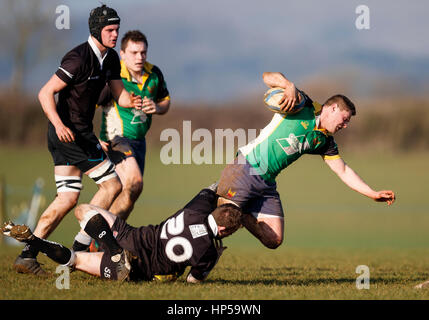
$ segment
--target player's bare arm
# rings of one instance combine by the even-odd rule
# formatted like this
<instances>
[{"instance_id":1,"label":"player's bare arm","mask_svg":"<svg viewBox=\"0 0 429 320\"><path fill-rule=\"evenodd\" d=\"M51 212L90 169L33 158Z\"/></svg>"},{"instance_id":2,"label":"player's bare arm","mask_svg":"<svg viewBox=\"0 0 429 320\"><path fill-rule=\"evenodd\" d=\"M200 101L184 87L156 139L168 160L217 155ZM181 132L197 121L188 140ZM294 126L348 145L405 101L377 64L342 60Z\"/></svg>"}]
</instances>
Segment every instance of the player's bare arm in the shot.
<instances>
[{"instance_id":1,"label":"player's bare arm","mask_svg":"<svg viewBox=\"0 0 429 320\"><path fill-rule=\"evenodd\" d=\"M43 110L49 120L55 128L57 136L61 142L71 142L75 140L74 134L69 128L64 125L59 116L56 109L55 94L56 94L68 85L56 75L54 74L50 79L41 89L38 95L38 98L41 104Z\"/></svg>"},{"instance_id":2,"label":"player's bare arm","mask_svg":"<svg viewBox=\"0 0 429 320\"><path fill-rule=\"evenodd\" d=\"M354 171L340 158L338 159L325 160L325 163L329 166L332 171L336 173L339 177L347 186L356 191L378 202L385 202L389 205L393 204L396 198L394 192L390 190L386 190L376 191L366 184L358 174Z\"/></svg>"},{"instance_id":3,"label":"player's bare arm","mask_svg":"<svg viewBox=\"0 0 429 320\"><path fill-rule=\"evenodd\" d=\"M278 102L283 112L287 112L291 110L296 104L301 102L301 97L298 93L298 91L295 86L293 82L289 81L282 73L278 72L263 72L263 80L265 84L269 87L280 87L285 89L283 99Z\"/></svg>"},{"instance_id":4,"label":"player's bare arm","mask_svg":"<svg viewBox=\"0 0 429 320\"><path fill-rule=\"evenodd\" d=\"M256 218L251 214L243 214L242 219L242 225L252 234L262 242L267 248L274 249L280 246L283 241L284 226L284 222L283 218L272 217L262 217ZM237 205L232 201L220 196L217 204L219 206L226 203L231 203Z\"/></svg>"},{"instance_id":5,"label":"player's bare arm","mask_svg":"<svg viewBox=\"0 0 429 320\"><path fill-rule=\"evenodd\" d=\"M124 87L122 80L110 80L109 83L110 88L113 96L116 101L117 101L119 105L125 108L132 108L141 109L142 105L142 97L133 93L129 93Z\"/></svg>"},{"instance_id":6,"label":"player's bare arm","mask_svg":"<svg viewBox=\"0 0 429 320\"><path fill-rule=\"evenodd\" d=\"M167 113L169 109L170 105L170 100L168 99L163 100L157 103L156 103L151 99L144 97L142 103L142 111L146 113L147 114L156 114L161 115Z\"/></svg>"}]
</instances>

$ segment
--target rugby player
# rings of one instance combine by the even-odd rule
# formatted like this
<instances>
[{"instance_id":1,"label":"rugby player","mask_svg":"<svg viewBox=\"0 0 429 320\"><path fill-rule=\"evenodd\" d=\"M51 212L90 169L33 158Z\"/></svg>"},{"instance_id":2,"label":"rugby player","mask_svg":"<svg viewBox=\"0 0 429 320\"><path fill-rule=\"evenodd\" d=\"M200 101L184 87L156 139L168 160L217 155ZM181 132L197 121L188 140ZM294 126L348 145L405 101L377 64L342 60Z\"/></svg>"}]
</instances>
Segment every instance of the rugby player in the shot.
<instances>
[{"instance_id":1,"label":"rugby player","mask_svg":"<svg viewBox=\"0 0 429 320\"><path fill-rule=\"evenodd\" d=\"M186 266L192 266L186 278L187 282L198 283L206 279L210 272L217 263L224 249L221 239L233 233L241 227L241 210L233 204L225 204L217 207L218 198L212 186L202 190L184 207L159 225L152 225L136 228L129 225L121 218L99 207L88 204L79 205L75 210L75 214L78 219L83 230L98 241L103 248L104 252L75 252L57 243L41 239L33 234L27 226L7 223L1 228L4 234L35 247L57 263L74 268L105 279L145 281L158 279L167 280L174 280L184 273Z\"/></svg>"},{"instance_id":2,"label":"rugby player","mask_svg":"<svg viewBox=\"0 0 429 320\"><path fill-rule=\"evenodd\" d=\"M92 123L96 104L103 88L108 84L114 97L124 107L141 109L142 101L140 96L130 95L125 89L120 76L120 63L118 55L113 49L117 41L120 19L115 10L104 5L92 10L89 17L89 27L90 35L87 41L68 52L63 58L57 71L41 89L38 96L42 107L49 121L48 128L48 147L53 159L55 177L57 189L57 195L54 200L42 214L34 232L36 236L44 239L49 236L67 213L76 206L82 187L82 172L94 180L99 188L90 203L97 206L108 209L117 195L121 192L121 184L114 169L114 165L108 160L93 132L93 127ZM45 273L36 259L39 250L29 243L15 261L14 266L17 272L41 275ZM90 244L91 238L81 231L76 237L74 250L84 249ZM58 103L55 102L55 96L58 92Z\"/></svg>"},{"instance_id":3,"label":"rugby player","mask_svg":"<svg viewBox=\"0 0 429 320\"><path fill-rule=\"evenodd\" d=\"M114 201L109 210L126 220L133 208L135 203L143 189L143 178L145 163L146 145L145 136L151 126L153 114L161 115L168 112L170 105L170 96L161 70L156 66L146 61L148 46L148 42L146 36L138 30L134 30L126 32L121 41L121 75L122 81L127 91L132 92L142 97L143 108L139 110L130 108L125 108L112 98L111 90L108 86L104 89L99 104L103 106L103 110L100 136L101 142L111 161L115 164L116 170L122 184L122 192Z\"/></svg>"},{"instance_id":4,"label":"rugby player","mask_svg":"<svg viewBox=\"0 0 429 320\"><path fill-rule=\"evenodd\" d=\"M289 111L296 106L302 108L299 112L287 115L276 113L269 124L263 129L258 137L247 145L240 148L238 154L233 163L226 166L222 172L217 192L220 197L219 204L230 202L235 204L243 209L243 225L267 247L275 249L282 243L284 231L284 214L279 195L276 189L276 178L279 173L304 154L319 154L331 170L350 188L378 202L385 202L390 206L395 200L395 193L390 190L375 191L362 180L341 158L333 135L339 131L347 127L351 119L356 113L354 104L345 95L335 95L331 97L322 105L312 101L303 91L299 90L283 74L276 72L265 72L263 76L264 83L270 87L281 87L285 89L284 97L280 103L283 111ZM311 175L308 182L311 183Z\"/></svg>"}]
</instances>

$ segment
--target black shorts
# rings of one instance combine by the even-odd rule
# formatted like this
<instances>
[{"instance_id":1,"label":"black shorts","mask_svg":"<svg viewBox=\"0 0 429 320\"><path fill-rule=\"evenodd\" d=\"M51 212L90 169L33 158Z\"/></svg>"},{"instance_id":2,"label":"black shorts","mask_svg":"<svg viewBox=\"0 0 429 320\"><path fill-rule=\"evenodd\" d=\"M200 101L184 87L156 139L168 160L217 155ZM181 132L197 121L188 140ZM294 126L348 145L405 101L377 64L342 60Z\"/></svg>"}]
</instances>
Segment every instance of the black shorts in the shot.
<instances>
[{"instance_id":1,"label":"black shorts","mask_svg":"<svg viewBox=\"0 0 429 320\"><path fill-rule=\"evenodd\" d=\"M153 240L155 239L155 234L154 230L148 227L138 227L140 228L133 227L126 223L126 221L120 218L117 218L114 223L111 229L120 247L130 252L135 257L131 262L131 267L130 280L137 281L142 281L140 280L148 281L152 280L152 267L150 264L150 255L153 249L155 249L155 244Z\"/></svg>"},{"instance_id":2,"label":"black shorts","mask_svg":"<svg viewBox=\"0 0 429 320\"><path fill-rule=\"evenodd\" d=\"M115 136L109 143L109 149L107 153L110 160L116 165L122 161L129 157L134 157L136 160L140 169L142 177L144 173L145 161L146 147L146 143L145 139L139 140L129 139L125 137Z\"/></svg>"},{"instance_id":3,"label":"black shorts","mask_svg":"<svg viewBox=\"0 0 429 320\"><path fill-rule=\"evenodd\" d=\"M70 165L76 166L84 173L101 163L107 158L96 136L92 133L75 133L75 141L68 143L61 142L58 138L54 126L49 122L48 131L48 148L52 156L55 166Z\"/></svg>"}]
</instances>

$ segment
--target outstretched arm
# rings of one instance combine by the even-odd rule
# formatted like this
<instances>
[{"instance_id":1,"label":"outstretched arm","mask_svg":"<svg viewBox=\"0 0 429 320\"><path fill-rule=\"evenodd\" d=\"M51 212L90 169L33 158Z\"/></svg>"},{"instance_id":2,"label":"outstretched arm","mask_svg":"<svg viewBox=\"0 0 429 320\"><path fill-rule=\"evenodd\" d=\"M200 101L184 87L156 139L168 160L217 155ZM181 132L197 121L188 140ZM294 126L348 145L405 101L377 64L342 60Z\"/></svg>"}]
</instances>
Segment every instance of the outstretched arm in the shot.
<instances>
[{"instance_id":1,"label":"outstretched arm","mask_svg":"<svg viewBox=\"0 0 429 320\"><path fill-rule=\"evenodd\" d=\"M134 108L141 109L142 105L142 97L133 93L129 93L124 87L122 80L110 80L109 83L110 88L113 96L120 106L126 108Z\"/></svg>"},{"instance_id":2,"label":"outstretched arm","mask_svg":"<svg viewBox=\"0 0 429 320\"><path fill-rule=\"evenodd\" d=\"M279 101L280 106L282 111L286 112L291 110L295 105L301 103L301 96L293 83L286 78L282 73L276 72L263 72L263 80L266 85L271 88L276 87L280 87L285 89L283 99Z\"/></svg>"},{"instance_id":3,"label":"outstretched arm","mask_svg":"<svg viewBox=\"0 0 429 320\"><path fill-rule=\"evenodd\" d=\"M378 202L387 202L388 205L392 205L395 200L395 194L392 190L387 190L375 191L363 181L361 177L360 177L340 158L337 159L325 160L325 163L329 166L332 171L334 171L345 184L352 189Z\"/></svg>"}]
</instances>

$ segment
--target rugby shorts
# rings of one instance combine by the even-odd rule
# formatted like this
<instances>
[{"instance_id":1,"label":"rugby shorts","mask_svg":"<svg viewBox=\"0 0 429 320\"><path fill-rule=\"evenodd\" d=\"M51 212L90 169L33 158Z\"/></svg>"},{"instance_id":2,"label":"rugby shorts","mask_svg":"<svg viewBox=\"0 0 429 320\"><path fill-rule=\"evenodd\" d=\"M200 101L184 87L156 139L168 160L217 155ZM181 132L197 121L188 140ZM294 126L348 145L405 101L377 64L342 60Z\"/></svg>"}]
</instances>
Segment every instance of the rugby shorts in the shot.
<instances>
[{"instance_id":1,"label":"rugby shorts","mask_svg":"<svg viewBox=\"0 0 429 320\"><path fill-rule=\"evenodd\" d=\"M110 160L116 165L122 161L129 157L134 157L136 160L140 169L142 176L143 176L145 165L146 143L145 139L139 140L129 139L125 137L120 136L116 136L109 142L109 146L107 154Z\"/></svg>"},{"instance_id":2,"label":"rugby shorts","mask_svg":"<svg viewBox=\"0 0 429 320\"><path fill-rule=\"evenodd\" d=\"M256 217L265 215L283 218L284 214L279 194L276 189L276 183L265 181L260 175L250 174L254 172L253 168L240 152L232 164L227 165L222 172L217 191L218 195L232 201L242 208L243 212L252 214Z\"/></svg>"},{"instance_id":3,"label":"rugby shorts","mask_svg":"<svg viewBox=\"0 0 429 320\"><path fill-rule=\"evenodd\" d=\"M84 133L75 133L75 141L66 143L59 140L54 127L51 123L49 123L48 130L48 148L52 156L53 160L55 166L72 165L77 167L84 173L103 162L107 158L96 136L92 132Z\"/></svg>"}]
</instances>

